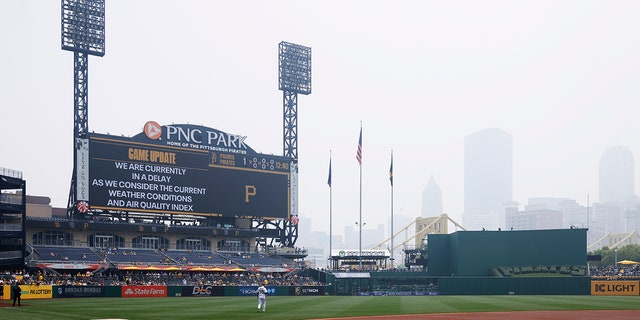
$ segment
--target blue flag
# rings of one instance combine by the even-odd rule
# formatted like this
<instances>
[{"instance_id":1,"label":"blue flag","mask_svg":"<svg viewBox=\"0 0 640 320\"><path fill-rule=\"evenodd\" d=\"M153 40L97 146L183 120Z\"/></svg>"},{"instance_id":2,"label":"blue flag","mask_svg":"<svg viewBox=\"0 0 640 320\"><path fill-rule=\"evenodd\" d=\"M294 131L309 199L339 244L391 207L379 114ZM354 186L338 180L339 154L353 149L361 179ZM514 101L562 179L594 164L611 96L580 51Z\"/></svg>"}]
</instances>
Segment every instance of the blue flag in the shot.
<instances>
[{"instance_id":1,"label":"blue flag","mask_svg":"<svg viewBox=\"0 0 640 320\"><path fill-rule=\"evenodd\" d=\"M389 172L389 177L391 186L393 186L393 153L391 156L391 162Z\"/></svg>"},{"instance_id":2,"label":"blue flag","mask_svg":"<svg viewBox=\"0 0 640 320\"><path fill-rule=\"evenodd\" d=\"M331 163L331 159L330 157L329 169L328 178L328 182L327 182L330 187L331 187L332 183L332 172Z\"/></svg>"}]
</instances>

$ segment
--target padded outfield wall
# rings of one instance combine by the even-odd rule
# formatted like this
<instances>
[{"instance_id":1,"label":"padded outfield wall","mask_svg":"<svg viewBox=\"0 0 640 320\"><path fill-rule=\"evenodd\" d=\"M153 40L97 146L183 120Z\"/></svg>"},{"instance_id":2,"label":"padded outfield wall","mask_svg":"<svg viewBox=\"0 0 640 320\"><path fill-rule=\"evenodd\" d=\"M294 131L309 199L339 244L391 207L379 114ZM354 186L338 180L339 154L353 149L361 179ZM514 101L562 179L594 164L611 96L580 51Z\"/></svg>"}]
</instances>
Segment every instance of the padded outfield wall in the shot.
<instances>
[{"instance_id":1,"label":"padded outfield wall","mask_svg":"<svg viewBox=\"0 0 640 320\"><path fill-rule=\"evenodd\" d=\"M211 296L255 296L258 286L215 286L211 285L193 286L136 285L126 286L63 286L41 285L37 286L27 285L20 285L23 300L61 298L87 298L112 297L133 298L148 297ZM272 286L266 285L269 296L314 296L325 295L325 286ZM0 286L0 300L13 300L13 294L10 285Z\"/></svg>"},{"instance_id":2,"label":"padded outfield wall","mask_svg":"<svg viewBox=\"0 0 640 320\"><path fill-rule=\"evenodd\" d=\"M506 277L502 278L494 277L446 277L438 279L439 287L439 293L442 295L590 295L590 288L591 278L587 276L564 276L562 277Z\"/></svg>"},{"instance_id":3,"label":"padded outfield wall","mask_svg":"<svg viewBox=\"0 0 640 320\"><path fill-rule=\"evenodd\" d=\"M589 295L591 278L587 276L522 277L491 277L487 276L481 277L439 277L429 276L424 272L406 272L392 271L390 272L380 272L362 273L358 273L359 277L346 277L333 279L334 286L327 286L327 293L338 295L469 295Z\"/></svg>"},{"instance_id":4,"label":"padded outfield wall","mask_svg":"<svg viewBox=\"0 0 640 320\"><path fill-rule=\"evenodd\" d=\"M495 231L460 231L450 234L428 234L427 254L428 260L427 275L432 276L490 276L491 269L500 266L586 266L586 239L587 229L555 229L553 230Z\"/></svg>"}]
</instances>

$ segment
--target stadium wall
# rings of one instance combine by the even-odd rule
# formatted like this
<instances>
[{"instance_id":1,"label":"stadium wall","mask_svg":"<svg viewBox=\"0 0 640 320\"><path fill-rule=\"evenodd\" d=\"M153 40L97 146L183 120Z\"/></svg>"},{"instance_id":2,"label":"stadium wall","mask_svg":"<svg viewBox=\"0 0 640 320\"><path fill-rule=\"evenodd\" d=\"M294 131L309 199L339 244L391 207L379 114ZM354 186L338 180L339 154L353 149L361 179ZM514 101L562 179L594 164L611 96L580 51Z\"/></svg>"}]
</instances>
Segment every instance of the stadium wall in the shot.
<instances>
[{"instance_id":1,"label":"stadium wall","mask_svg":"<svg viewBox=\"0 0 640 320\"><path fill-rule=\"evenodd\" d=\"M205 296L255 296L258 286L213 286L209 285L197 286L53 286L49 285L37 286L21 285L22 293L21 299L27 300L38 299L66 298L109 297L135 298L140 297L175 297L186 296L190 297ZM314 296L325 295L326 290L324 286L266 286L269 296ZM0 299L5 300L9 300L13 299L13 294L10 285L4 285Z\"/></svg>"},{"instance_id":2,"label":"stadium wall","mask_svg":"<svg viewBox=\"0 0 640 320\"><path fill-rule=\"evenodd\" d=\"M523 277L438 277L430 276L425 273L407 272L375 272L369 274L369 277L335 278L335 286L328 286L327 291L332 294L339 295L358 295L364 293L379 293L401 295L401 293L415 295L586 295L591 294L591 278L587 276Z\"/></svg>"},{"instance_id":3,"label":"stadium wall","mask_svg":"<svg viewBox=\"0 0 640 320\"><path fill-rule=\"evenodd\" d=\"M450 234L429 234L428 239L428 268L427 273L432 276L490 276L491 269L500 266L533 266L548 265L586 266L586 235L587 229L557 229L555 230L494 231L461 231Z\"/></svg>"},{"instance_id":4,"label":"stadium wall","mask_svg":"<svg viewBox=\"0 0 640 320\"><path fill-rule=\"evenodd\" d=\"M397 276L381 275L366 279L361 278L339 279L332 285L324 286L266 286L270 295L277 296L319 296L328 294L347 295L541 295L589 295L640 296L640 281L615 281L593 280L589 277L520 277L516 278L460 277L427 277L420 275L405 273L397 273ZM22 285L22 299L80 298L89 297L173 297L186 296L190 297L207 296L254 296L257 286L213 286L209 285L195 286L53 286L49 285L39 286ZM396 286L395 290L383 284L385 279L401 285L403 281L410 280L416 284L424 283L435 286L436 291L406 291ZM0 300L9 300L13 299L11 286L0 286ZM343 289L349 289L346 293Z\"/></svg>"},{"instance_id":5,"label":"stadium wall","mask_svg":"<svg viewBox=\"0 0 640 320\"><path fill-rule=\"evenodd\" d=\"M590 277L518 277L506 278L484 277L447 277L438 279L440 294L443 295L588 295L591 293L590 288Z\"/></svg>"}]
</instances>

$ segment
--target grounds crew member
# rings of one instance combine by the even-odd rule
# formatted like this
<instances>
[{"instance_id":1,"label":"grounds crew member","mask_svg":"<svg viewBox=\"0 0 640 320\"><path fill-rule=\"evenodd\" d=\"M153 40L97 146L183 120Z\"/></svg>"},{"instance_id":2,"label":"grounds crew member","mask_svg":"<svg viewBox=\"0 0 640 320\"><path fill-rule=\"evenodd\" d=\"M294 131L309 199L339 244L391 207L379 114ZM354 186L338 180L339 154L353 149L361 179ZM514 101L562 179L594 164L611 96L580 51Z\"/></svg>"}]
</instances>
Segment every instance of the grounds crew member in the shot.
<instances>
[{"instance_id":1,"label":"grounds crew member","mask_svg":"<svg viewBox=\"0 0 640 320\"><path fill-rule=\"evenodd\" d=\"M21 306L21 289L16 280L11 287L13 295L13 304L14 308L16 305L16 301L18 302L18 306Z\"/></svg>"}]
</instances>

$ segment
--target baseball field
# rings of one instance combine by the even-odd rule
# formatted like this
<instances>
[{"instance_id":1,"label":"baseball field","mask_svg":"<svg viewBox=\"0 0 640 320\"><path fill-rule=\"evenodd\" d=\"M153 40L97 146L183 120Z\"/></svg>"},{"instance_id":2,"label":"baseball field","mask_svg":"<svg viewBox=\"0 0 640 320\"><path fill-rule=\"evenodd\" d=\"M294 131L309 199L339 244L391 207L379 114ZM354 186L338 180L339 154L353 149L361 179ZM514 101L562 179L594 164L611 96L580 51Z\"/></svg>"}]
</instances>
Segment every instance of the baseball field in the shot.
<instances>
[{"instance_id":1,"label":"baseball field","mask_svg":"<svg viewBox=\"0 0 640 320\"><path fill-rule=\"evenodd\" d=\"M586 319L640 319L640 296L439 296L405 296L367 297L345 296L311 296L289 297L273 296L268 298L267 313L257 313L257 299L252 297L184 297L162 298L87 298L24 300L21 307L12 307L10 301L0 301L0 319L14 320L101 319L253 319L314 319L329 318L387 316L391 320L396 315L407 315L403 319L419 318L423 314L439 314L439 319L454 318L460 314L477 313L474 318L489 319L499 318L495 312L503 313L509 319ZM562 317L545 316L540 311L562 311ZM595 310L630 310L619 313ZM535 311L539 313L516 313L516 314L504 312ZM594 317L584 317L590 312ZM538 317L531 317L531 314L538 314ZM570 316L574 311L576 316Z\"/></svg>"}]
</instances>

